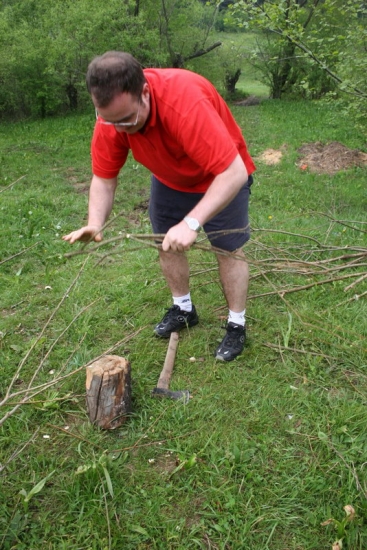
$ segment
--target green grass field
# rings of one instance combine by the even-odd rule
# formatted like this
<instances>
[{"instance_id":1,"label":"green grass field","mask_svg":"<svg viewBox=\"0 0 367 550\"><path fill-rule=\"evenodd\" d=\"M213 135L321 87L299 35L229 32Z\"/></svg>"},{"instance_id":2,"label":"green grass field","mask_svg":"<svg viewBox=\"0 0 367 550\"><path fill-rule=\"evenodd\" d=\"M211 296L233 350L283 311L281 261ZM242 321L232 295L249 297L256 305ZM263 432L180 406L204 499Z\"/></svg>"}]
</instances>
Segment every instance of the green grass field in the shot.
<instances>
[{"instance_id":1,"label":"green grass field","mask_svg":"<svg viewBox=\"0 0 367 550\"><path fill-rule=\"evenodd\" d=\"M366 167L355 167L332 176L299 169L298 148L306 143L339 141L349 148L365 150L365 142L348 119L322 103L265 101L257 106L232 108L258 166L251 199L252 239L246 248L252 275L247 312L248 340L245 352L232 364L217 364L211 354L222 334L224 307L212 252L195 248L191 251L192 293L202 323L181 336L171 389L189 389L193 397L188 404L151 398L151 390L155 387L168 345L154 337L151 330L171 300L157 265L156 250L138 236L151 232L146 207L149 194L149 173L130 159L122 174L110 227L104 238L121 237L90 255L64 256L73 249L60 238L85 220L90 172L89 146L94 114L4 125L0 129L0 197L1 219L0 270L0 468L1 482L0 519L0 547L6 550L141 550L145 549L296 550L331 549L333 542L342 537L345 550L367 549L366 391L367 387L366 226ZM133 414L122 427L109 433L89 424L85 401L85 364L107 351L128 358L132 366ZM281 162L271 167L258 159L269 148L283 151ZM354 506L356 514L352 521L346 522L345 504ZM326 525L320 525L331 518L339 522ZM127 232L136 239L122 238Z\"/></svg>"}]
</instances>

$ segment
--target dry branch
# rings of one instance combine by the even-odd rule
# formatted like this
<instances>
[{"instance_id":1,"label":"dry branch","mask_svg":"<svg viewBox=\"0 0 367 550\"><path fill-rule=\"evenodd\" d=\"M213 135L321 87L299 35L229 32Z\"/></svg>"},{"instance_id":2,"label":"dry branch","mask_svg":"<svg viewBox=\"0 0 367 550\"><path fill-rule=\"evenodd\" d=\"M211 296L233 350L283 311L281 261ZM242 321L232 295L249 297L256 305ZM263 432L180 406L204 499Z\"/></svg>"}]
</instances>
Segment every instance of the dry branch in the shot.
<instances>
[{"instance_id":1,"label":"dry branch","mask_svg":"<svg viewBox=\"0 0 367 550\"><path fill-rule=\"evenodd\" d=\"M271 291L251 296L248 299L258 298L277 294L282 297L287 294L307 290L313 287L328 284L350 278L358 277L355 282L346 287L346 292L365 280L367 273L360 270L367 265L361 262L367 257L367 248L351 246L346 247L326 245L313 237L308 235L273 229L255 228L252 233L266 233L283 234L293 238L297 244L293 242L276 246L265 244L255 240L246 249L246 257L218 249L212 246L202 238L193 243L192 248L206 252L228 256L247 262L256 270L251 271L253 279L260 275L265 276L284 274L302 276L316 279L307 284L293 286L289 283L283 288L275 288ZM122 241L133 241L143 248L152 247L159 250L165 234L137 234L126 233L88 247L84 245L81 249L65 254L66 259L80 254L92 255L107 245L116 245ZM111 255L136 250L136 248L123 247L116 252L116 248L106 252L98 262L103 261ZM242 229L215 231L211 235L216 236L247 231L248 227ZM264 251L268 253L266 258L257 257ZM326 214L324 216L331 219L334 224L339 221ZM304 245L310 242L316 245L310 248ZM321 255L329 254L327 258L319 259ZM352 227L343 219L342 224ZM319 275L324 276L321 280L317 280ZM300 240L304 241L303 245L298 244ZM364 297L364 292L359 295ZM344 275L339 274L344 271ZM324 277L328 274L329 278Z\"/></svg>"}]
</instances>

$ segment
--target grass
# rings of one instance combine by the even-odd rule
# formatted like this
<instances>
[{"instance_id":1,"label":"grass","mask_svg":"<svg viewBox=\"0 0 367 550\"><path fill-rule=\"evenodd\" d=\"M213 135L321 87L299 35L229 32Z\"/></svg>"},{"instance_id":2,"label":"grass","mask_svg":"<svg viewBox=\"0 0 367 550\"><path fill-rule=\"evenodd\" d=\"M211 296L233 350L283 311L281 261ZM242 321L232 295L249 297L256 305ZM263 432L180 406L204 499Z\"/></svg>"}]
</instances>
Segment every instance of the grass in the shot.
<instances>
[{"instance_id":1,"label":"grass","mask_svg":"<svg viewBox=\"0 0 367 550\"><path fill-rule=\"evenodd\" d=\"M201 325L181 336L171 389L190 389L193 397L188 405L150 398L164 360L167 343L152 337L152 327L171 300L159 270L154 249L125 240L101 249L113 253L100 264L95 256L64 258L70 249L60 237L83 222L87 204L86 187L90 178L89 144L93 115L3 125L0 130L0 203L2 223L1 256L0 394L3 398L19 365L23 365L16 378L12 402L0 407L0 420L18 404L36 372L31 388L70 375L33 396L5 420L0 429L0 470L3 497L0 503L0 545L5 549L135 549L312 550L331 547L338 534L333 525L321 526L328 519L344 520L344 505L354 505L356 516L343 533L344 549L361 550L367 548L366 457L366 297L351 299L366 290L364 280L346 293L344 289L357 277L312 286L304 291L281 294L285 290L322 280L326 275L306 274L285 265L284 259L320 262L347 250L366 249L365 216L367 199L364 168L354 168L331 177L299 170L297 149L305 142L336 140L351 148L364 148L363 137L356 134L351 123L320 103L264 101L260 106L232 108L255 158L268 148L283 149L283 160L274 167L259 162L251 199L253 238L246 248L253 273L248 306L248 342L245 353L232 364L217 364L211 353L222 333L223 302L211 252L191 250L192 293L201 318ZM102 432L91 425L86 417L84 364L124 340L113 352L129 359L132 365L134 409L128 422L113 432ZM106 238L129 232L136 235L150 231L146 209L150 175L130 159L121 179L114 210L115 219L106 233ZM363 274L367 269L361 264L336 273ZM272 260L282 264L274 271Z\"/></svg>"}]
</instances>

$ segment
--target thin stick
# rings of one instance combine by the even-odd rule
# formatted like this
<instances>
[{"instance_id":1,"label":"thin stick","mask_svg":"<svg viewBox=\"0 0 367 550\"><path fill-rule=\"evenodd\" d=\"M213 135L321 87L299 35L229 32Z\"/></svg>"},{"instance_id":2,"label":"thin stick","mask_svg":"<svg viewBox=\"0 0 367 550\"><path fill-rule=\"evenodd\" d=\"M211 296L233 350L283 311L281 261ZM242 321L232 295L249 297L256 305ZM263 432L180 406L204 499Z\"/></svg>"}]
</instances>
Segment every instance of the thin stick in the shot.
<instances>
[{"instance_id":1,"label":"thin stick","mask_svg":"<svg viewBox=\"0 0 367 550\"><path fill-rule=\"evenodd\" d=\"M367 273L365 273L358 279L346 287L344 289L345 293L346 292L351 289L357 284L361 282L367 278Z\"/></svg>"},{"instance_id":2,"label":"thin stick","mask_svg":"<svg viewBox=\"0 0 367 550\"><path fill-rule=\"evenodd\" d=\"M108 546L109 550L111 550L111 541L112 543L111 534L111 530L109 516L108 505L106 495L106 493L104 489L103 479L100 472L98 471L99 476L101 484L104 502L105 504L105 512L107 524L108 532Z\"/></svg>"},{"instance_id":3,"label":"thin stick","mask_svg":"<svg viewBox=\"0 0 367 550\"><path fill-rule=\"evenodd\" d=\"M40 427L39 426L31 437L22 447L18 448L18 450L14 451L7 461L5 463L0 465L0 473L4 470L6 469L10 462L20 455L23 450L31 443L34 441L40 429Z\"/></svg>"},{"instance_id":4,"label":"thin stick","mask_svg":"<svg viewBox=\"0 0 367 550\"><path fill-rule=\"evenodd\" d=\"M269 292L256 295L249 296L248 299L255 299L261 297L277 294L284 296L286 294L306 290L315 286L319 286L319 285L332 283L338 281L347 279L353 277L359 276L359 273L352 273L347 275L346 275L315 282L309 284L287 289L283 289L275 291L271 291Z\"/></svg>"},{"instance_id":5,"label":"thin stick","mask_svg":"<svg viewBox=\"0 0 367 550\"><path fill-rule=\"evenodd\" d=\"M354 230L359 231L357 232L367 233L367 231L362 229L356 228L351 225L348 224L353 223L358 223L363 224L367 222L346 222L343 220L339 220L334 218L330 215L329 214L315 211L311 211L311 214L316 214L322 216L323 216L329 219L334 223L336 223Z\"/></svg>"},{"instance_id":6,"label":"thin stick","mask_svg":"<svg viewBox=\"0 0 367 550\"><path fill-rule=\"evenodd\" d=\"M84 307L81 311L77 313L71 321L58 336L53 342L52 344L34 372L33 376L28 384L28 389L31 389L33 383L38 374L54 348L60 340L69 329L84 312L93 305L100 300L96 300ZM84 341L85 334L82 339Z\"/></svg>"},{"instance_id":7,"label":"thin stick","mask_svg":"<svg viewBox=\"0 0 367 550\"><path fill-rule=\"evenodd\" d=\"M12 183L6 187L1 189L0 188L0 193L1 193L7 190L17 183L25 177L27 176L25 175L22 176Z\"/></svg>"},{"instance_id":8,"label":"thin stick","mask_svg":"<svg viewBox=\"0 0 367 550\"><path fill-rule=\"evenodd\" d=\"M78 434L74 433L73 432L59 426L54 425L49 423L45 425L49 426L54 429L61 431L66 434L90 445L91 444L96 448L104 452L105 448L95 443L89 439L87 439L83 437Z\"/></svg>"},{"instance_id":9,"label":"thin stick","mask_svg":"<svg viewBox=\"0 0 367 550\"><path fill-rule=\"evenodd\" d=\"M269 343L263 343L264 346L267 347L274 349L279 350L280 353L284 351L296 352L297 353L309 355L322 357L326 359L336 360L334 359L336 358L322 353L313 352L296 348L287 347L279 345L280 344L277 345Z\"/></svg>"},{"instance_id":10,"label":"thin stick","mask_svg":"<svg viewBox=\"0 0 367 550\"><path fill-rule=\"evenodd\" d=\"M0 260L0 265L1 265L27 252L37 246L41 242L36 242L36 243L25 249L1 261Z\"/></svg>"},{"instance_id":11,"label":"thin stick","mask_svg":"<svg viewBox=\"0 0 367 550\"><path fill-rule=\"evenodd\" d=\"M31 346L23 359L20 363L7 390L4 400L0 402L0 408L8 398L11 390L19 376L20 373L24 365L28 359L31 353L36 346L39 342L45 332L47 328L66 299L69 293L79 278L87 262L87 258L84 262L77 275L62 297L59 303L49 317L42 329L41 332Z\"/></svg>"},{"instance_id":12,"label":"thin stick","mask_svg":"<svg viewBox=\"0 0 367 550\"><path fill-rule=\"evenodd\" d=\"M356 294L352 297L349 299L339 303L334 306L331 306L336 308L342 305L344 305L353 301L357 301L361 298L367 295L367 291L366 291L361 294Z\"/></svg>"},{"instance_id":13,"label":"thin stick","mask_svg":"<svg viewBox=\"0 0 367 550\"><path fill-rule=\"evenodd\" d=\"M253 232L264 232L282 234L288 235L292 236L297 237L315 242L318 246L322 247L324 246L321 242L314 238L310 236L301 234L294 233L282 230L278 230L265 228L255 228L257 229L252 229Z\"/></svg>"}]
</instances>

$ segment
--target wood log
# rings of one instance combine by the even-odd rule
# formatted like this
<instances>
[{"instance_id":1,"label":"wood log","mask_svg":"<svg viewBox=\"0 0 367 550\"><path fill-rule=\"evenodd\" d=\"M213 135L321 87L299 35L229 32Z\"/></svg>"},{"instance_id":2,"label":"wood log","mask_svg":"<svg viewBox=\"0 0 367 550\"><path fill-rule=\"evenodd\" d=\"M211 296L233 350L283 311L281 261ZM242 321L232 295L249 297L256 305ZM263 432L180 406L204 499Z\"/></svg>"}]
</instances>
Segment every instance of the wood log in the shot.
<instances>
[{"instance_id":1,"label":"wood log","mask_svg":"<svg viewBox=\"0 0 367 550\"><path fill-rule=\"evenodd\" d=\"M131 364L125 359L115 355L107 355L86 367L86 399L89 418L92 423L103 429L114 429L126 422L128 416L132 409L131 384Z\"/></svg>"}]
</instances>

